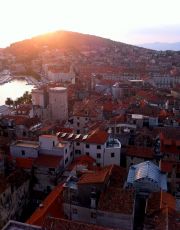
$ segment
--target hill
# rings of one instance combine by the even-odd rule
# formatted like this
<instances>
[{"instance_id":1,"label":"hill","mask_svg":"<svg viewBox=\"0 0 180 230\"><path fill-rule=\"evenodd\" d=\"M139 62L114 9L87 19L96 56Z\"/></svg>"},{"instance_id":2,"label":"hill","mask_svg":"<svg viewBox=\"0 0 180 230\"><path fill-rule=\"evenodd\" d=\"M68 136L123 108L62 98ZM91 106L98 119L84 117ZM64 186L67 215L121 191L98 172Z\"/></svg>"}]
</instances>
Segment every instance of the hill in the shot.
<instances>
[{"instance_id":1,"label":"hill","mask_svg":"<svg viewBox=\"0 0 180 230\"><path fill-rule=\"evenodd\" d=\"M44 70L45 64L62 68L62 66L75 66L78 71L83 76L93 73L101 74L105 73L106 74L117 74L121 73L130 74L140 74L141 76L145 76L149 73L155 72L164 74L172 72L177 74L180 70L179 57L180 59L180 52L170 51L161 52L127 44L96 36L67 31L58 31L38 36L18 42L12 44L5 49L7 56L6 64L14 74L25 74L36 75L34 74L42 75Z\"/></svg>"},{"instance_id":2,"label":"hill","mask_svg":"<svg viewBox=\"0 0 180 230\"><path fill-rule=\"evenodd\" d=\"M134 49L140 50L145 49L126 44L124 43L112 41L112 40L95 36L91 35L83 34L75 32L65 31L57 31L55 32L46 34L38 36L18 42L11 44L6 50L16 56L23 56L28 54L29 58L33 58L45 49L53 50L54 49L58 49L78 51L101 50L116 48L116 51L118 48L122 50L127 49L126 51L130 49Z\"/></svg>"}]
</instances>

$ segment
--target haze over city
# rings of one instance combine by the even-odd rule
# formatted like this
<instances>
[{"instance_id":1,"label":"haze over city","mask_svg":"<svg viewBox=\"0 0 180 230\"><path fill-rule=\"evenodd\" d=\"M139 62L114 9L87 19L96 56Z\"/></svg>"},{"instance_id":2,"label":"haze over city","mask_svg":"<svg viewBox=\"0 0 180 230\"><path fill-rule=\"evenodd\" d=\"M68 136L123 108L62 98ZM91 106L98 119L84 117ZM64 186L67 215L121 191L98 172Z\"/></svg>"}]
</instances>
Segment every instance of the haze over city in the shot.
<instances>
[{"instance_id":1,"label":"haze over city","mask_svg":"<svg viewBox=\"0 0 180 230\"><path fill-rule=\"evenodd\" d=\"M139 0L136 1L132 0L122 1L124 0L75 0L77 1L71 0L24 0L5 0L7 1L0 0L0 7L1 11L0 18L0 26L1 30L0 41L0 47L5 47L14 42L28 38L36 35L61 29L96 35L131 44L139 44L155 42L176 42L180 41L180 25L179 8L180 4L178 0L174 0L170 1L166 0L153 0L149 1Z\"/></svg>"}]
</instances>

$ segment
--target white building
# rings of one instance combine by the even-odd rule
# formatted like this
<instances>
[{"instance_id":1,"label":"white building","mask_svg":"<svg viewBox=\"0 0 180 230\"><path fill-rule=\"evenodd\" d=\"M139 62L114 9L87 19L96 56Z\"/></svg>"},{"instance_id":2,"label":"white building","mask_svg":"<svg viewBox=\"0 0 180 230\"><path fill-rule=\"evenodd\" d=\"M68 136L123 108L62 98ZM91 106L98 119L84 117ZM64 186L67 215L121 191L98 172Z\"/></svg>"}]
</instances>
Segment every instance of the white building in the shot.
<instances>
[{"instance_id":1,"label":"white building","mask_svg":"<svg viewBox=\"0 0 180 230\"><path fill-rule=\"evenodd\" d=\"M53 67L51 68L49 67L46 73L47 77L50 81L59 82L64 82L62 83L68 82L74 84L75 84L75 74L72 67L68 71L65 67L64 69L62 68L53 68Z\"/></svg>"},{"instance_id":2,"label":"white building","mask_svg":"<svg viewBox=\"0 0 180 230\"><path fill-rule=\"evenodd\" d=\"M62 140L60 141L56 135L42 135L39 137L39 141L31 141L19 140L15 142L10 145L10 150L11 154L14 159L19 158L34 158L34 159L38 158L40 154L54 156L58 156L63 157L64 161L63 168L64 168L71 163L73 156L73 150L71 142L66 141Z\"/></svg>"},{"instance_id":3,"label":"white building","mask_svg":"<svg viewBox=\"0 0 180 230\"><path fill-rule=\"evenodd\" d=\"M63 87L56 87L54 88L50 88L49 91L49 104L51 115L51 119L54 121L66 121L68 118L68 102L67 93L67 89Z\"/></svg>"},{"instance_id":4,"label":"white building","mask_svg":"<svg viewBox=\"0 0 180 230\"><path fill-rule=\"evenodd\" d=\"M112 164L120 165L121 145L121 143L116 139L110 138L108 133L107 132L98 130L99 131L95 131L88 135L76 134L70 133L72 134L63 133L59 133L59 137L60 137L70 142L70 140L73 144L74 153L74 157L77 157L83 155L87 154L86 155L90 156L96 160L96 164L99 166L104 166Z\"/></svg>"},{"instance_id":5,"label":"white building","mask_svg":"<svg viewBox=\"0 0 180 230\"><path fill-rule=\"evenodd\" d=\"M180 79L179 76L162 75L156 75L151 77L149 82L155 87L160 88L170 88L174 86L177 86L175 85L180 83Z\"/></svg>"},{"instance_id":6,"label":"white building","mask_svg":"<svg viewBox=\"0 0 180 230\"><path fill-rule=\"evenodd\" d=\"M35 191L49 192L56 185L61 173L65 168L69 166L73 159L73 147L71 142L61 140L61 142L56 135L41 135L39 138L39 142L27 141L17 141L10 146L11 155L17 165L19 161L24 168L24 162L31 161L31 165L26 169L34 168L34 174L37 180L37 181L34 187Z\"/></svg>"}]
</instances>

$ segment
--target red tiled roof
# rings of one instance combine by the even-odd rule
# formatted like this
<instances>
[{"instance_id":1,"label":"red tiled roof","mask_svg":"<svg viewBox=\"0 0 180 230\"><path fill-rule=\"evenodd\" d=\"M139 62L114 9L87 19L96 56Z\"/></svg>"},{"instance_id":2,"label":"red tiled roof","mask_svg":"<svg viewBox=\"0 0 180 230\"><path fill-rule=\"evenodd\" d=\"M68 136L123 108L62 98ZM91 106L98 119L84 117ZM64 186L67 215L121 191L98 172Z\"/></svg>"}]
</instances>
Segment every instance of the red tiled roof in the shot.
<instances>
[{"instance_id":1,"label":"red tiled roof","mask_svg":"<svg viewBox=\"0 0 180 230\"><path fill-rule=\"evenodd\" d=\"M163 208L168 207L175 210L176 203L175 198L175 197L171 195L172 194L165 192L161 191L159 192L155 192L151 194L148 200L147 205L147 214L150 214L156 211L158 211Z\"/></svg>"},{"instance_id":2,"label":"red tiled roof","mask_svg":"<svg viewBox=\"0 0 180 230\"><path fill-rule=\"evenodd\" d=\"M5 118L10 120L14 120L16 125L23 125L27 127L28 128L29 128L39 123L40 122L39 118L33 117L35 118L29 118L24 116L20 116L16 115L17 116L10 115L6 115Z\"/></svg>"},{"instance_id":3,"label":"red tiled roof","mask_svg":"<svg viewBox=\"0 0 180 230\"><path fill-rule=\"evenodd\" d=\"M35 166L40 167L56 168L60 165L60 163L63 158L62 156L58 156L48 155L42 154L38 156L39 157L35 159L34 164Z\"/></svg>"},{"instance_id":4,"label":"red tiled roof","mask_svg":"<svg viewBox=\"0 0 180 230\"><path fill-rule=\"evenodd\" d=\"M134 196L134 191L130 190L126 190L119 188L109 187L105 192L101 193L101 194L98 205L98 209L102 211L119 213L126 214L133 214Z\"/></svg>"},{"instance_id":5,"label":"red tiled roof","mask_svg":"<svg viewBox=\"0 0 180 230\"><path fill-rule=\"evenodd\" d=\"M117 123L121 123L126 122L127 118L126 119L126 115L122 114L124 115L120 115L113 117L110 121L110 123L113 124L116 122Z\"/></svg>"},{"instance_id":6,"label":"red tiled roof","mask_svg":"<svg viewBox=\"0 0 180 230\"><path fill-rule=\"evenodd\" d=\"M121 167L117 165L112 165L111 171L110 174L110 186L117 187L123 187L124 184L127 178L127 172L126 168Z\"/></svg>"},{"instance_id":7,"label":"red tiled roof","mask_svg":"<svg viewBox=\"0 0 180 230\"><path fill-rule=\"evenodd\" d=\"M51 71L53 73L68 73L70 71L69 66L58 66L60 67L49 66L48 69L48 71Z\"/></svg>"},{"instance_id":8,"label":"red tiled roof","mask_svg":"<svg viewBox=\"0 0 180 230\"><path fill-rule=\"evenodd\" d=\"M92 172L88 172L82 175L79 180L78 183L79 185L86 184L98 184L105 183L109 176L110 168L108 167L106 167L102 169L97 171Z\"/></svg>"},{"instance_id":9,"label":"red tiled roof","mask_svg":"<svg viewBox=\"0 0 180 230\"><path fill-rule=\"evenodd\" d=\"M17 116L13 115L15 116L11 115L7 115L5 116L4 117L4 118L10 120L14 120L16 125L19 125L24 124L24 123L28 118L24 116L20 116L16 115Z\"/></svg>"},{"instance_id":10,"label":"red tiled roof","mask_svg":"<svg viewBox=\"0 0 180 230\"><path fill-rule=\"evenodd\" d=\"M18 157L20 158L16 158L16 167L24 169L31 169L33 165L34 159L30 158L24 158Z\"/></svg>"},{"instance_id":11,"label":"red tiled roof","mask_svg":"<svg viewBox=\"0 0 180 230\"><path fill-rule=\"evenodd\" d=\"M93 164L97 161L95 159L90 156L85 155L81 155L83 156L80 156L76 158L75 159L71 165L69 166L69 170L72 170L75 166L79 165L83 165L87 166L87 169L91 169L93 168Z\"/></svg>"},{"instance_id":12,"label":"red tiled roof","mask_svg":"<svg viewBox=\"0 0 180 230\"><path fill-rule=\"evenodd\" d=\"M179 230L180 228L179 217L178 212L175 211L168 207L165 207L157 211L152 214L146 216L144 224L145 229L162 230L166 229L175 230Z\"/></svg>"},{"instance_id":13,"label":"red tiled roof","mask_svg":"<svg viewBox=\"0 0 180 230\"><path fill-rule=\"evenodd\" d=\"M73 133L74 130L71 128L59 127L55 127L57 133L58 132L69 133Z\"/></svg>"},{"instance_id":14,"label":"red tiled roof","mask_svg":"<svg viewBox=\"0 0 180 230\"><path fill-rule=\"evenodd\" d=\"M51 216L57 218L64 218L63 207L63 201L62 197L63 187L62 185L59 185L52 190L52 191L46 198L43 202L42 205L42 207L37 208L35 211L27 221L26 223L29 224L41 226L43 225L44 221L47 216Z\"/></svg>"},{"instance_id":15,"label":"red tiled roof","mask_svg":"<svg viewBox=\"0 0 180 230\"><path fill-rule=\"evenodd\" d=\"M154 153L153 149L148 147L134 146L128 146L126 150L126 155L129 156L137 157L141 158L145 158L152 159L154 155Z\"/></svg>"},{"instance_id":16,"label":"red tiled roof","mask_svg":"<svg viewBox=\"0 0 180 230\"><path fill-rule=\"evenodd\" d=\"M88 137L85 142L89 143L102 144L103 144L107 141L108 137L108 133L104 131L100 130L96 130L92 132Z\"/></svg>"},{"instance_id":17,"label":"red tiled roof","mask_svg":"<svg viewBox=\"0 0 180 230\"><path fill-rule=\"evenodd\" d=\"M169 173L172 172L173 166L172 162L163 161L162 159L161 163L160 168L161 166L161 171Z\"/></svg>"},{"instance_id":18,"label":"red tiled roof","mask_svg":"<svg viewBox=\"0 0 180 230\"><path fill-rule=\"evenodd\" d=\"M85 223L81 222L75 221L64 219L57 219L49 217L47 217L43 225L43 229L50 230L52 230L52 227L50 226L53 226L53 230L115 230L114 228L109 228L92 224ZM116 230L122 230L121 228L116 228Z\"/></svg>"}]
</instances>

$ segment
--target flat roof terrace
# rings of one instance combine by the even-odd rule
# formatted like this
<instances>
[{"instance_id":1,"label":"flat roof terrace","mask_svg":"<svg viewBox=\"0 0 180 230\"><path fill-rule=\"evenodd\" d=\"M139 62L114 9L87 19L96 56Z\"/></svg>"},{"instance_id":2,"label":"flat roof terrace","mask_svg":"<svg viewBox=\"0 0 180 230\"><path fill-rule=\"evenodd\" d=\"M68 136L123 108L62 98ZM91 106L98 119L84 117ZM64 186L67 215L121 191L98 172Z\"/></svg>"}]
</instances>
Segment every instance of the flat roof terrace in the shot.
<instances>
[{"instance_id":1,"label":"flat roof terrace","mask_svg":"<svg viewBox=\"0 0 180 230\"><path fill-rule=\"evenodd\" d=\"M34 141L26 141L20 140L16 142L15 145L19 147L28 147L31 148L29 147L34 148L38 148L39 147L39 143Z\"/></svg>"}]
</instances>

